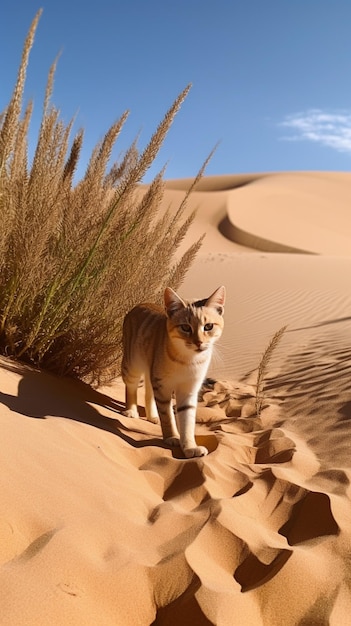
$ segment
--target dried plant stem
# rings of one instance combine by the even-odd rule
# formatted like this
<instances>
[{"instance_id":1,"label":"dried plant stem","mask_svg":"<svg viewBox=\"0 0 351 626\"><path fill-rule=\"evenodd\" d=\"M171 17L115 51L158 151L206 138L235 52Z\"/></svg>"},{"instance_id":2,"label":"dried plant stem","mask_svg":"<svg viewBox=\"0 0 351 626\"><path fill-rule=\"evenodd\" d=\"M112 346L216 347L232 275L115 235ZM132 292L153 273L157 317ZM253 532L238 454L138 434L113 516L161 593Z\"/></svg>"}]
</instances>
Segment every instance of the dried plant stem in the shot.
<instances>
[{"instance_id":1,"label":"dried plant stem","mask_svg":"<svg viewBox=\"0 0 351 626\"><path fill-rule=\"evenodd\" d=\"M25 43L16 84L7 108L0 118L0 353L29 362L62 375L74 376L95 384L109 381L118 373L121 353L121 329L125 312L138 302L148 300L159 301L166 285L178 288L201 243L201 236L181 256L177 251L194 219L194 214L184 218L185 201L200 178L209 159L204 164L179 208L173 213L160 210L164 189L163 169L140 197L139 183L155 158L178 110L189 92L190 84L179 95L169 109L144 150L139 154L135 141L122 157L121 162L109 165L113 147L127 118L127 111L111 127L93 150L84 177L75 185L73 180L83 144L83 130L77 133L70 147L70 135L73 119L66 125L60 120L59 111L50 103L57 61L50 67L44 98L42 117L32 163L28 162L28 143L32 104L26 106L22 117L24 87L29 55L40 16L40 10L32 23Z\"/></svg>"},{"instance_id":2,"label":"dried plant stem","mask_svg":"<svg viewBox=\"0 0 351 626\"><path fill-rule=\"evenodd\" d=\"M271 339L268 345L261 358L258 370L256 382L256 398L255 405L257 417L259 417L261 413L263 405L264 397L264 381L267 371L269 363L274 352L280 342L282 337L286 330L287 326L285 325L278 330Z\"/></svg>"}]
</instances>

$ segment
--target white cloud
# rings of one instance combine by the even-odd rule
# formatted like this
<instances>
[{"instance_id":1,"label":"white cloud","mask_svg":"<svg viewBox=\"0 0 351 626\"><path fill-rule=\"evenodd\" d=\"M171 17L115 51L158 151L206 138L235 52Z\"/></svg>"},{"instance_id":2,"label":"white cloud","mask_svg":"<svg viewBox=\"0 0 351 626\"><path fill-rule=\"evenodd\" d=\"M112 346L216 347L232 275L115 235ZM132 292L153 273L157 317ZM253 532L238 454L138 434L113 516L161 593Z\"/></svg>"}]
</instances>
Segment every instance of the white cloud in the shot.
<instances>
[{"instance_id":1,"label":"white cloud","mask_svg":"<svg viewBox=\"0 0 351 626\"><path fill-rule=\"evenodd\" d=\"M290 140L307 140L324 145L340 152L351 152L351 112L346 111L326 113L319 109L311 109L307 111L287 116L280 125L293 131L292 135L283 137L283 139Z\"/></svg>"}]
</instances>

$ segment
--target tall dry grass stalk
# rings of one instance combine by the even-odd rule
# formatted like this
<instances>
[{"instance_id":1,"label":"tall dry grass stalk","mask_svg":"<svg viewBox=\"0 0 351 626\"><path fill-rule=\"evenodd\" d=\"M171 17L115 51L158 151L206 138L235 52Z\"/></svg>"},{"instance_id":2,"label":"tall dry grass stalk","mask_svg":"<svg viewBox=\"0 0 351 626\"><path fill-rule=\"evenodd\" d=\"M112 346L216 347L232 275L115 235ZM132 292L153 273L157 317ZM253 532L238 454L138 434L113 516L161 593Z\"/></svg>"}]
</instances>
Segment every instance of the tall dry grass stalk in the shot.
<instances>
[{"instance_id":1,"label":"tall dry grass stalk","mask_svg":"<svg viewBox=\"0 0 351 626\"><path fill-rule=\"evenodd\" d=\"M274 351L275 351L283 336L287 327L288 326L283 326L274 334L269 343L261 358L258 369L256 383L256 393L255 406L257 418L261 415L262 410L264 401L264 381L267 373L268 367Z\"/></svg>"},{"instance_id":2,"label":"tall dry grass stalk","mask_svg":"<svg viewBox=\"0 0 351 626\"><path fill-rule=\"evenodd\" d=\"M67 126L60 120L58 110L50 103L56 62L51 68L47 83L41 125L32 164L28 163L28 133L32 109L30 102L22 113L23 92L29 56L41 11L38 11L25 42L16 85L10 102L0 121L0 353L37 365L62 375L78 377L95 384L109 380L117 374L121 349L121 325L125 313L136 303L145 300L159 301L166 285L178 287L202 243L200 238L177 261L175 254L195 216L184 217L187 196L175 213L160 213L160 202L164 193L163 172L159 173L141 198L138 184L156 156L177 112L188 93L189 86L179 95L156 130L145 150L140 155L134 142L121 162L108 167L112 149L127 118L127 112L113 125L93 151L84 176L76 185L73 181L83 141L83 131L78 132L70 146L71 121ZM207 160L194 183L201 177Z\"/></svg>"}]
</instances>

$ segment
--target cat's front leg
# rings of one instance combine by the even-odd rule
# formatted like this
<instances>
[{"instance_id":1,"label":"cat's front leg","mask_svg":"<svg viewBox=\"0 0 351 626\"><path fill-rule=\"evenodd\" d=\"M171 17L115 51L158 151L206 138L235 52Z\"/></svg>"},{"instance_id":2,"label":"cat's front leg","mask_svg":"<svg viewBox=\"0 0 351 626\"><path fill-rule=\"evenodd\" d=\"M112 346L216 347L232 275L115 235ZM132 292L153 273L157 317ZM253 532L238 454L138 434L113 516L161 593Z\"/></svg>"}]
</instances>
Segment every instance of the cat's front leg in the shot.
<instances>
[{"instance_id":1,"label":"cat's front leg","mask_svg":"<svg viewBox=\"0 0 351 626\"><path fill-rule=\"evenodd\" d=\"M180 446L180 436L177 427L172 402L172 396L171 392L165 393L164 390L161 395L160 388L154 389L154 395L160 420L163 437L163 439L167 445L174 446Z\"/></svg>"},{"instance_id":2,"label":"cat's front leg","mask_svg":"<svg viewBox=\"0 0 351 626\"><path fill-rule=\"evenodd\" d=\"M126 408L124 414L128 417L133 418L137 418L139 417L137 401L137 397L138 381L132 380L134 381L126 380L125 383L125 400Z\"/></svg>"},{"instance_id":3,"label":"cat's front leg","mask_svg":"<svg viewBox=\"0 0 351 626\"><path fill-rule=\"evenodd\" d=\"M181 393L177 395L177 421L180 434L180 445L185 457L188 458L204 456L208 454L208 451L206 447L197 445L195 439L196 412L197 404L197 394L191 393L187 394Z\"/></svg>"},{"instance_id":4,"label":"cat's front leg","mask_svg":"<svg viewBox=\"0 0 351 626\"><path fill-rule=\"evenodd\" d=\"M159 423L159 418L157 406L155 401L153 388L151 382L150 377L147 372L145 375L145 404L146 416L147 420L155 424Z\"/></svg>"}]
</instances>

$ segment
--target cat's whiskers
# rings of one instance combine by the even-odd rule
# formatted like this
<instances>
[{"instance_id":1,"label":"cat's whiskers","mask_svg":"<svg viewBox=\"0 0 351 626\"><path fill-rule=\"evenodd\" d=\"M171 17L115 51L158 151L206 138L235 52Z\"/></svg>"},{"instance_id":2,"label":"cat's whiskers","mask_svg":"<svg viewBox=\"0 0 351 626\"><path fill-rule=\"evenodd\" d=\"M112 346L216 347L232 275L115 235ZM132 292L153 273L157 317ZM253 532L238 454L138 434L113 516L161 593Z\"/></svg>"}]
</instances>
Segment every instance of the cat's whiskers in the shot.
<instances>
[{"instance_id":1,"label":"cat's whiskers","mask_svg":"<svg viewBox=\"0 0 351 626\"><path fill-rule=\"evenodd\" d=\"M225 347L222 342L220 345L216 344L214 344L212 354L211 363L213 367L217 370L223 370L225 367L226 359L224 354L226 351L226 347ZM231 350L230 345L228 351Z\"/></svg>"}]
</instances>

